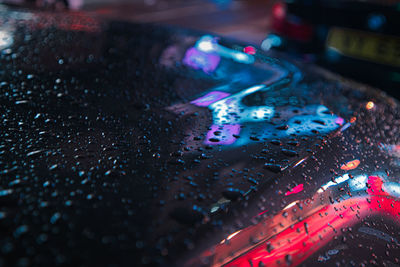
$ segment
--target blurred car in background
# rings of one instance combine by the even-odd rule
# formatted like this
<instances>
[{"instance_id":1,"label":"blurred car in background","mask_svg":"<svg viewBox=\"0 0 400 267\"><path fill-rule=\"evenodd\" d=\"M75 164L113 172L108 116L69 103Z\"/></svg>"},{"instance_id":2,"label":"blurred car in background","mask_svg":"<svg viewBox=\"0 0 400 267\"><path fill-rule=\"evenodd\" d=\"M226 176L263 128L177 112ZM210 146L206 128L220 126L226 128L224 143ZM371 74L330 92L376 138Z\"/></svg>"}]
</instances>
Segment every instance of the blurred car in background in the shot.
<instances>
[{"instance_id":1,"label":"blurred car in background","mask_svg":"<svg viewBox=\"0 0 400 267\"><path fill-rule=\"evenodd\" d=\"M32 7L45 9L60 10L64 10L69 8L71 0L4 0L0 1L1 4L6 4L11 6L28 7ZM77 2L73 0L72 0L72 2Z\"/></svg>"},{"instance_id":2,"label":"blurred car in background","mask_svg":"<svg viewBox=\"0 0 400 267\"><path fill-rule=\"evenodd\" d=\"M366 1L348 0L287 0L277 2L271 10L271 33L264 41L262 47L267 50L272 47L295 53L299 53L307 60L316 61L322 65L340 73L372 84L386 90L394 96L399 97L400 79L400 1L370 0Z\"/></svg>"},{"instance_id":3,"label":"blurred car in background","mask_svg":"<svg viewBox=\"0 0 400 267\"><path fill-rule=\"evenodd\" d=\"M13 6L26 7L32 7L42 9L54 10L59 11L68 9L73 10L77 10L81 9L86 6L95 5L108 4L113 3L111 4L123 3L124 0L115 1L105 0L0 0L0 4L5 4ZM127 2L129 1L124 1Z\"/></svg>"}]
</instances>

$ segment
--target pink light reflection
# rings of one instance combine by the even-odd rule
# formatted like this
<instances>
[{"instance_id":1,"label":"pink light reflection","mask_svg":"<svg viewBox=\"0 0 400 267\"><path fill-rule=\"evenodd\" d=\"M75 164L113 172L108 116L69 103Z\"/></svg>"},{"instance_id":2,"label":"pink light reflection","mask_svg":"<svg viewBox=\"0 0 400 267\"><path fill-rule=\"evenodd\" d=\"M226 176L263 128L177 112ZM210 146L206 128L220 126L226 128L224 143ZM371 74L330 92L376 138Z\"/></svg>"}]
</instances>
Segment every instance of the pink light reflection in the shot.
<instances>
[{"instance_id":1,"label":"pink light reflection","mask_svg":"<svg viewBox=\"0 0 400 267\"><path fill-rule=\"evenodd\" d=\"M340 117L338 117L337 119L336 117L335 123L341 126L342 124L343 126L344 120L344 119Z\"/></svg>"},{"instance_id":2,"label":"pink light reflection","mask_svg":"<svg viewBox=\"0 0 400 267\"><path fill-rule=\"evenodd\" d=\"M286 192L285 195L286 196L294 194L301 192L304 188L304 185L302 184L300 184L296 186L291 190Z\"/></svg>"}]
</instances>

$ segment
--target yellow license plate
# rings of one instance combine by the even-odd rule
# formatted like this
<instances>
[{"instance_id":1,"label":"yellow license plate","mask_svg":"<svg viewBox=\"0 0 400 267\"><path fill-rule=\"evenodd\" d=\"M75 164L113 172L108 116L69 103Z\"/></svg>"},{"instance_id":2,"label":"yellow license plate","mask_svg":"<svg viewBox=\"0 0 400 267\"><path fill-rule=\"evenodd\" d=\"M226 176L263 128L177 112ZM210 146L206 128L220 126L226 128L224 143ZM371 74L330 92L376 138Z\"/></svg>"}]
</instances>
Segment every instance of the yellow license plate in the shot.
<instances>
[{"instance_id":1,"label":"yellow license plate","mask_svg":"<svg viewBox=\"0 0 400 267\"><path fill-rule=\"evenodd\" d=\"M332 49L346 56L374 62L397 67L400 67L400 38L395 36L384 35L359 31L355 30L340 28L332 28L329 32L326 45L330 49Z\"/></svg>"}]
</instances>

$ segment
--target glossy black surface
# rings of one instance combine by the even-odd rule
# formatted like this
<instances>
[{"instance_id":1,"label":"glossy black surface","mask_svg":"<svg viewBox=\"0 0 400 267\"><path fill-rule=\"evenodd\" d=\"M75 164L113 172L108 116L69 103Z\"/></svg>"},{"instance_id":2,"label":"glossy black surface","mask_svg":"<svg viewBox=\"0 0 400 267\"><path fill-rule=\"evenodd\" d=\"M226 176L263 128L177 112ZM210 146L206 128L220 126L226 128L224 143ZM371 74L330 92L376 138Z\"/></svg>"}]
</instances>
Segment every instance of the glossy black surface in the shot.
<instances>
[{"instance_id":1,"label":"glossy black surface","mask_svg":"<svg viewBox=\"0 0 400 267\"><path fill-rule=\"evenodd\" d=\"M379 175L387 182L398 183L398 145L399 110L397 102L377 91L348 82L314 67L289 63L276 54L244 54L243 46L198 33L161 26L132 24L112 21L102 21L80 14L55 16L43 13L17 12L2 9L0 32L3 37L0 61L0 108L2 117L0 136L0 230L0 266L39 266L74 265L78 266L201 265L218 265L226 263L241 255L266 238L265 232L277 232L305 219L292 214L275 229L264 222L275 221L289 203L303 200L315 206L328 202L328 206L352 194L349 186L338 190L335 183L320 200L317 193L320 187L346 173L340 166L357 158L361 164L350 175ZM372 243L374 256L370 249L367 257L342 256L345 267L351 262L369 264L370 256L380 265L384 260L398 265L399 245ZM379 217L361 217L360 222L399 240L398 209L386 225ZM240 241L230 238L240 249L222 243L223 254L211 248L239 229L257 229ZM296 252L289 249L284 255L294 267L302 262L311 265L319 264L318 258L297 259ZM366 243L355 234L356 242L346 244L348 252ZM334 246L344 231L337 230L328 245ZM301 184L303 189L295 194L284 193ZM395 190L392 195L396 202L400 194ZM352 193L362 197L366 188L361 191ZM378 233L368 228L361 233ZM326 264L336 265L336 261L326 260ZM305 208L304 213L308 214L313 211Z\"/></svg>"}]
</instances>

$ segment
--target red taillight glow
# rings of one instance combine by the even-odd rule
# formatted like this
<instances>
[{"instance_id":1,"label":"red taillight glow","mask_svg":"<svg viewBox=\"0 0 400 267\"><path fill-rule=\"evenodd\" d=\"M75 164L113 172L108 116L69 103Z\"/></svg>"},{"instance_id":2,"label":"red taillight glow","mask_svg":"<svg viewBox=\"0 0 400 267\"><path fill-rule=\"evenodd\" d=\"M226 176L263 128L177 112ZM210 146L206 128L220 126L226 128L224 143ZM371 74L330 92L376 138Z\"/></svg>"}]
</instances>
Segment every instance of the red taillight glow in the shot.
<instances>
[{"instance_id":1,"label":"red taillight glow","mask_svg":"<svg viewBox=\"0 0 400 267\"><path fill-rule=\"evenodd\" d=\"M294 17L293 15L289 15L285 3L280 2L275 4L272 8L272 28L274 32L285 37L299 41L306 42L311 41L313 34L313 26L305 22L300 18L296 17L296 20L290 19L290 16Z\"/></svg>"},{"instance_id":2,"label":"red taillight glow","mask_svg":"<svg viewBox=\"0 0 400 267\"><path fill-rule=\"evenodd\" d=\"M283 19L286 15L286 8L285 4L280 2L273 5L272 10L274 18L279 19Z\"/></svg>"}]
</instances>

